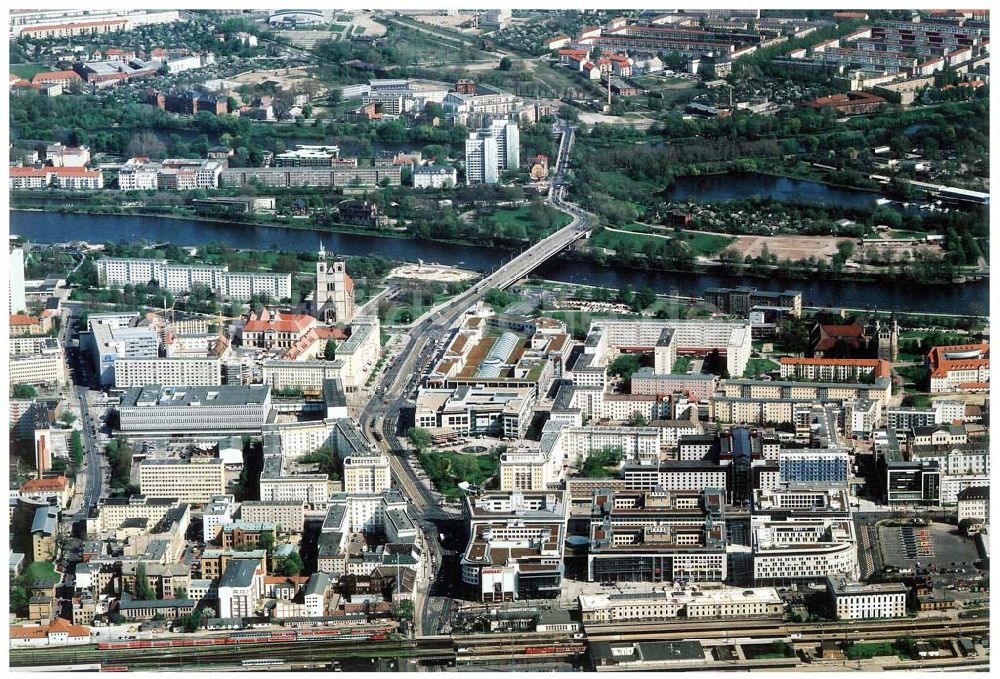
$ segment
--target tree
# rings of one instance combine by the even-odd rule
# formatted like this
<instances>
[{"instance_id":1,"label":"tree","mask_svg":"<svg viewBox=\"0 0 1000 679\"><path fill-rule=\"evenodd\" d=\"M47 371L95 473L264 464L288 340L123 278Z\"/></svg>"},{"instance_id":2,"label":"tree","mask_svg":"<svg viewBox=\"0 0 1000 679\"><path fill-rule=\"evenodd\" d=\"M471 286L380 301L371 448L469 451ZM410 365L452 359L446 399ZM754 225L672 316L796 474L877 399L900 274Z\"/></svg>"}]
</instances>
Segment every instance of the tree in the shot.
<instances>
[{"instance_id":1,"label":"tree","mask_svg":"<svg viewBox=\"0 0 1000 679\"><path fill-rule=\"evenodd\" d=\"M273 531L266 531L261 534L260 546L269 554L272 552L275 544L275 537Z\"/></svg>"},{"instance_id":2,"label":"tree","mask_svg":"<svg viewBox=\"0 0 1000 679\"><path fill-rule=\"evenodd\" d=\"M637 411L633 412L628 421L628 426L639 427L644 427L648 425L648 419L640 412Z\"/></svg>"},{"instance_id":3,"label":"tree","mask_svg":"<svg viewBox=\"0 0 1000 679\"><path fill-rule=\"evenodd\" d=\"M275 570L278 575L282 575L294 577L298 575L303 570L303 563L301 557L296 550L287 557L280 560Z\"/></svg>"},{"instance_id":4,"label":"tree","mask_svg":"<svg viewBox=\"0 0 1000 679\"><path fill-rule=\"evenodd\" d=\"M304 118L312 118L313 109L311 104L306 103L302 108L302 114Z\"/></svg>"},{"instance_id":5,"label":"tree","mask_svg":"<svg viewBox=\"0 0 1000 679\"><path fill-rule=\"evenodd\" d=\"M500 59L499 65L499 70L504 71L511 71L513 66L513 61L509 56L505 56Z\"/></svg>"},{"instance_id":6,"label":"tree","mask_svg":"<svg viewBox=\"0 0 1000 679\"><path fill-rule=\"evenodd\" d=\"M66 410L60 415L59 420L68 427L73 425L73 423L77 420L77 416L69 410Z\"/></svg>"},{"instance_id":7,"label":"tree","mask_svg":"<svg viewBox=\"0 0 1000 679\"><path fill-rule=\"evenodd\" d=\"M13 390L13 398L26 399L34 398L38 395L36 389L30 385L24 384L16 384Z\"/></svg>"},{"instance_id":8,"label":"tree","mask_svg":"<svg viewBox=\"0 0 1000 679\"><path fill-rule=\"evenodd\" d=\"M133 136L126 147L126 152L129 156L134 157L145 156L153 159L157 159L165 157L166 151L166 145L152 132L144 131L138 133Z\"/></svg>"},{"instance_id":9,"label":"tree","mask_svg":"<svg viewBox=\"0 0 1000 679\"><path fill-rule=\"evenodd\" d=\"M420 452L424 451L432 445L432 436L426 429L415 427L411 427L407 432L407 437L413 446Z\"/></svg>"},{"instance_id":10,"label":"tree","mask_svg":"<svg viewBox=\"0 0 1000 679\"><path fill-rule=\"evenodd\" d=\"M135 577L136 583L135 588L136 594L136 598L142 600L151 600L156 598L156 595L149 583L146 572L146 565L143 561L137 565Z\"/></svg>"},{"instance_id":11,"label":"tree","mask_svg":"<svg viewBox=\"0 0 1000 679\"><path fill-rule=\"evenodd\" d=\"M75 463L79 465L83 460L84 447L82 441L82 436L79 430L74 430L71 435L70 440L70 449L72 458Z\"/></svg>"},{"instance_id":12,"label":"tree","mask_svg":"<svg viewBox=\"0 0 1000 679\"><path fill-rule=\"evenodd\" d=\"M27 608L29 601L29 597L27 591L24 587L17 585L11 585L10 594L9 609L11 613L19 614Z\"/></svg>"},{"instance_id":13,"label":"tree","mask_svg":"<svg viewBox=\"0 0 1000 679\"><path fill-rule=\"evenodd\" d=\"M336 351L337 345L334 340L327 340L324 350L324 359L329 361L336 360Z\"/></svg>"}]
</instances>

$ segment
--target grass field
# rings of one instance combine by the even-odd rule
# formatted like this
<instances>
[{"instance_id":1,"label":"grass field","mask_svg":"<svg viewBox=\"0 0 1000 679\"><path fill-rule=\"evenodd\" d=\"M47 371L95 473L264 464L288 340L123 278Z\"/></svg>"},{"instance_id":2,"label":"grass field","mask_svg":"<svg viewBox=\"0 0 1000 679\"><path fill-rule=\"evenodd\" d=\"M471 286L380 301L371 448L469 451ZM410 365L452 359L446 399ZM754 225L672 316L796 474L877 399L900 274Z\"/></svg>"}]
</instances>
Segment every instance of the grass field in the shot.
<instances>
[{"instance_id":1,"label":"grass field","mask_svg":"<svg viewBox=\"0 0 1000 679\"><path fill-rule=\"evenodd\" d=\"M729 245L737 239L734 237L725 235L687 232L682 232L684 242L689 246L696 255L708 256L722 251Z\"/></svg>"},{"instance_id":2,"label":"grass field","mask_svg":"<svg viewBox=\"0 0 1000 679\"><path fill-rule=\"evenodd\" d=\"M536 240L540 239L569 224L571 220L570 216L546 206L545 210L551 215L554 227L550 228L536 222L532 217L532 210L530 206L522 206L512 209L499 209L490 214L501 228L506 230L517 224L524 227L529 238Z\"/></svg>"},{"instance_id":3,"label":"grass field","mask_svg":"<svg viewBox=\"0 0 1000 679\"><path fill-rule=\"evenodd\" d=\"M751 358L748 363L744 373L744 377L752 378L775 369L779 367L777 363L768 359L756 358Z\"/></svg>"},{"instance_id":4,"label":"grass field","mask_svg":"<svg viewBox=\"0 0 1000 679\"><path fill-rule=\"evenodd\" d=\"M46 67L38 64L10 64L10 73L24 79L29 80L38 73L50 70Z\"/></svg>"},{"instance_id":5,"label":"grass field","mask_svg":"<svg viewBox=\"0 0 1000 679\"><path fill-rule=\"evenodd\" d=\"M654 230L640 224L633 224L619 228L630 233L615 232L606 230L591 239L592 245L614 249L618 249L618 244L625 243L634 249L640 249L651 240L658 245L665 240L664 236L671 238L678 238L687 245L696 256L711 256L723 250L736 239L732 236L688 232L659 234Z\"/></svg>"}]
</instances>

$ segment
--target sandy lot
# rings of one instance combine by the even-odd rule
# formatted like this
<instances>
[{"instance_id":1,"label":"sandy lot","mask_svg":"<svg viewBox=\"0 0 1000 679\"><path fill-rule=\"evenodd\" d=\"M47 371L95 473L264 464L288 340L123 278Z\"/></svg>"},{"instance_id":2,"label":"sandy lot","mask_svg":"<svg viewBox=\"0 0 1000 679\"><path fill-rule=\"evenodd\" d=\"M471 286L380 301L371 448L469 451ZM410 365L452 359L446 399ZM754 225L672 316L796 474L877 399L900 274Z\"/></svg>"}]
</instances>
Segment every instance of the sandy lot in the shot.
<instances>
[{"instance_id":1,"label":"sandy lot","mask_svg":"<svg viewBox=\"0 0 1000 679\"><path fill-rule=\"evenodd\" d=\"M248 84L255 85L268 80L287 81L295 81L309 79L305 69L299 68L285 69L287 68L280 68L278 69L270 69L249 71L235 75L230 79L238 82L242 84Z\"/></svg>"},{"instance_id":2,"label":"sandy lot","mask_svg":"<svg viewBox=\"0 0 1000 679\"><path fill-rule=\"evenodd\" d=\"M408 18L433 26L446 28L459 31L463 29L458 28L464 23L474 20L475 15L465 14L451 15L453 16L435 15L413 15Z\"/></svg>"},{"instance_id":3,"label":"sandy lot","mask_svg":"<svg viewBox=\"0 0 1000 679\"><path fill-rule=\"evenodd\" d=\"M728 247L735 250L745 257L748 253L751 257L756 257L761 254L766 243L768 251L780 259L788 258L793 261L806 258L810 256L822 257L828 260L837 252L837 243L847 239L836 237L808 236L742 236Z\"/></svg>"},{"instance_id":4,"label":"sandy lot","mask_svg":"<svg viewBox=\"0 0 1000 679\"><path fill-rule=\"evenodd\" d=\"M407 264L396 268L389 272L387 278L402 278L414 280L445 282L454 282L472 279L478 277L477 273L447 266L431 264Z\"/></svg>"}]
</instances>

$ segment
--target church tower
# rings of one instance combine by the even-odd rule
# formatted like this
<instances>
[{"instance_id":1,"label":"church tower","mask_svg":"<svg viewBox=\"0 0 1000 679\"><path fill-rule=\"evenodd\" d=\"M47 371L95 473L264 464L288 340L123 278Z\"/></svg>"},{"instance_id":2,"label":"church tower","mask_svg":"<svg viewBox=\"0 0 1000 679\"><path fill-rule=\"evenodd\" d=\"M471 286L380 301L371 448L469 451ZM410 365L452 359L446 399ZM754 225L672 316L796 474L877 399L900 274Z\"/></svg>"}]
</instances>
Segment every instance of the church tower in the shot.
<instances>
[{"instance_id":1,"label":"church tower","mask_svg":"<svg viewBox=\"0 0 1000 679\"><path fill-rule=\"evenodd\" d=\"M349 324L353 319L355 312L353 282L346 270L345 262L341 260L327 261L325 249L321 241L316 272L316 292L314 298L314 315L317 319L326 323Z\"/></svg>"},{"instance_id":2,"label":"church tower","mask_svg":"<svg viewBox=\"0 0 1000 679\"><path fill-rule=\"evenodd\" d=\"M893 312L888 320L884 324L876 318L874 322L874 331L872 334L872 340L875 344L877 349L876 354L877 358L892 361L898 360L898 352L899 330L898 322Z\"/></svg>"}]
</instances>

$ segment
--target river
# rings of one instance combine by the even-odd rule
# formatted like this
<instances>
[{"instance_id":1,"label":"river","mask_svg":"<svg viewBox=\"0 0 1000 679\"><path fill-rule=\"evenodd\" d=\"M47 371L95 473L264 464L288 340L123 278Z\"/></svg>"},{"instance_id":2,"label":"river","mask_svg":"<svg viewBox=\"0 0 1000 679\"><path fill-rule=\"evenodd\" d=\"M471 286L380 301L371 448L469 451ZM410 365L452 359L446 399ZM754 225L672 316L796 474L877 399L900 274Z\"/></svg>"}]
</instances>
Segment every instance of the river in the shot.
<instances>
[{"instance_id":1,"label":"river","mask_svg":"<svg viewBox=\"0 0 1000 679\"><path fill-rule=\"evenodd\" d=\"M435 262L482 271L492 270L512 254L494 249L421 240L386 238L279 227L250 226L223 222L168 218L11 211L11 233L23 236L34 242L49 243L83 240L93 243L128 241L169 242L184 246L195 246L215 242L238 248L316 251L321 239L327 251L342 255L378 255L398 260ZM958 285L927 285L916 294L911 283L832 281L828 280L784 281L734 276L605 268L591 263L552 259L537 270L538 274L553 280L618 288L631 285L637 289L647 285L661 293L699 296L708 287L747 285L763 290L802 289L805 305L892 309L921 312L986 314L988 309L988 280Z\"/></svg>"},{"instance_id":2,"label":"river","mask_svg":"<svg viewBox=\"0 0 1000 679\"><path fill-rule=\"evenodd\" d=\"M782 202L803 203L865 209L874 208L880 193L831 185L809 180L803 180L752 172L731 172L721 175L689 175L678 177L666 193L666 199L673 201L688 201L704 203L755 198L768 198Z\"/></svg>"}]
</instances>

